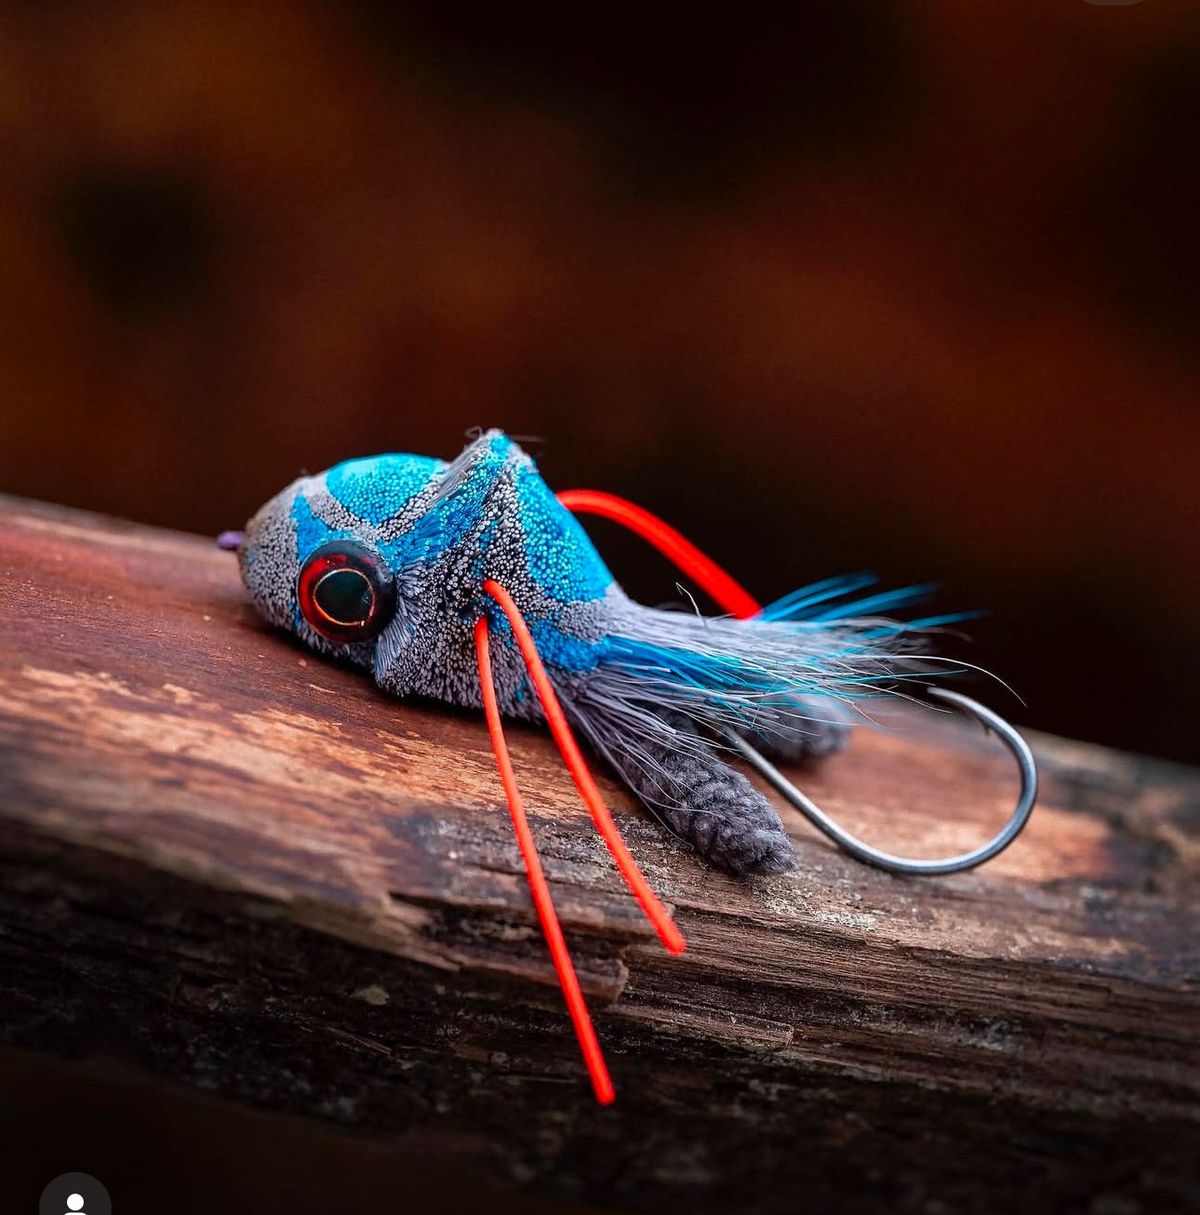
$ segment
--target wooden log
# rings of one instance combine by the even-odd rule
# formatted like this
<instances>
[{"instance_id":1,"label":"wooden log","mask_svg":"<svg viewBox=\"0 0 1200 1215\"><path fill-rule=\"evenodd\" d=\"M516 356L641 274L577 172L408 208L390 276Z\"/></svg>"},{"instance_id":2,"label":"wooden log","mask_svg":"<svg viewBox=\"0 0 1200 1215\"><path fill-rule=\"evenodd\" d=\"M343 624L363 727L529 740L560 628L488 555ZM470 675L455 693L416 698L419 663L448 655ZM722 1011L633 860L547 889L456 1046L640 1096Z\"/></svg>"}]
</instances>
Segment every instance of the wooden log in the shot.
<instances>
[{"instance_id":1,"label":"wooden log","mask_svg":"<svg viewBox=\"0 0 1200 1215\"><path fill-rule=\"evenodd\" d=\"M615 1206L773 1212L889 1204L905 1210L1165 1211L1200 1200L1199 775L1185 769L1045 737L1035 739L1045 790L1026 836L986 869L935 881L889 877L842 856L787 810L801 864L789 877L738 882L705 867L647 818L613 782L603 784L630 847L690 941L683 958L666 957L620 883L546 737L513 729L513 752L552 887L619 1089L615 1107L593 1105L536 925L480 717L384 698L363 675L311 655L260 625L241 592L234 561L209 541L10 499L0 503L0 761L4 793L0 832L0 1023L6 1042L40 1052L116 1054L162 1074L247 1102L381 1132L412 1131L475 1151L520 1181ZM803 780L806 788L853 830L896 849L936 854L983 840L1006 816L1014 792L1011 764L995 741L945 715L922 713L890 734L859 731L847 753Z\"/></svg>"}]
</instances>

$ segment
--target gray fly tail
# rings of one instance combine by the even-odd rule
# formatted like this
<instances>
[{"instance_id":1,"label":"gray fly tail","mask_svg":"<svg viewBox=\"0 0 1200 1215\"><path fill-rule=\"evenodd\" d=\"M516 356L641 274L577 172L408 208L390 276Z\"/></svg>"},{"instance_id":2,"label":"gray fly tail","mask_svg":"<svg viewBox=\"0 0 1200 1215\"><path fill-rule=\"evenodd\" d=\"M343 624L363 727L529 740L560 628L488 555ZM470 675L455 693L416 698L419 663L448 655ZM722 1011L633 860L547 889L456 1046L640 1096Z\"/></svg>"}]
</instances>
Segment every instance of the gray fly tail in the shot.
<instances>
[{"instance_id":1,"label":"gray fly tail","mask_svg":"<svg viewBox=\"0 0 1200 1215\"><path fill-rule=\"evenodd\" d=\"M776 810L742 774L727 766L714 749L678 716L656 722L657 728L634 733L597 727L595 719L579 719L579 725L656 818L710 862L734 874L779 874L794 868L794 850Z\"/></svg>"},{"instance_id":2,"label":"gray fly tail","mask_svg":"<svg viewBox=\"0 0 1200 1215\"><path fill-rule=\"evenodd\" d=\"M578 727L661 821L714 863L734 873L780 873L793 867L794 853L774 807L740 774L726 765L711 740L732 730L783 761L814 760L839 749L846 741L855 699L876 694L917 667L902 655L904 626L878 618L802 620L763 616L742 621L646 608L610 591L602 659L575 682L563 699Z\"/></svg>"}]
</instances>

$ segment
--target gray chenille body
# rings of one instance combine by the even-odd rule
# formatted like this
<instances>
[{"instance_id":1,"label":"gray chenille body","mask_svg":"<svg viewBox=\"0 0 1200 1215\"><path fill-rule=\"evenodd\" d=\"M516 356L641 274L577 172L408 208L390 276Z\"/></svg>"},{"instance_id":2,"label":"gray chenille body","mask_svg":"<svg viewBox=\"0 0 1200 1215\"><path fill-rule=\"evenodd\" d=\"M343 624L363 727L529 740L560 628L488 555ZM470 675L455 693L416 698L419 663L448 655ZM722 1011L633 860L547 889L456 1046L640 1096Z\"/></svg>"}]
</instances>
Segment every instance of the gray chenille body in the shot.
<instances>
[{"instance_id":1,"label":"gray chenille body","mask_svg":"<svg viewBox=\"0 0 1200 1215\"><path fill-rule=\"evenodd\" d=\"M497 700L506 715L536 721L543 716L506 619L482 587L491 578L507 589L525 618L569 719L659 819L710 861L734 873L785 871L794 864L793 850L774 807L725 761L722 733L733 728L782 760L805 760L835 751L845 741L853 700L896 671L899 627L875 618L808 619L782 611L746 621L650 608L632 602L618 586L577 520L554 498L527 455L503 434L484 433L453 462L399 454L356 460L296 481L265 505L249 523L239 555L244 582L263 616L320 652L336 654L370 670L380 687L400 697L421 696L469 707L482 705L473 634L479 616L488 617ZM388 609L370 637L333 640L313 623L299 588L305 565L346 544L369 554L390 578Z\"/></svg>"}]
</instances>

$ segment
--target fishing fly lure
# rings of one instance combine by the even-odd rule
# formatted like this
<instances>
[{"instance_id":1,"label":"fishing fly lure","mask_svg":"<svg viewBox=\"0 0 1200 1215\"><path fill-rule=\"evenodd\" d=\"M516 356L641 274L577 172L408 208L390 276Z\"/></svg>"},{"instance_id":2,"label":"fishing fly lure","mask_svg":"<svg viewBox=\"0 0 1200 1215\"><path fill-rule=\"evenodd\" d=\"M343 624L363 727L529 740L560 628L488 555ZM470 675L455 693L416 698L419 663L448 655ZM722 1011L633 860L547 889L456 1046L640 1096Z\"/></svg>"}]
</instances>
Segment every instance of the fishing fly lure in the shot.
<instances>
[{"instance_id":1,"label":"fishing fly lure","mask_svg":"<svg viewBox=\"0 0 1200 1215\"><path fill-rule=\"evenodd\" d=\"M581 733L662 823L710 862L734 874L781 874L795 864L793 849L774 806L724 757L739 752L826 834L864 861L904 873L944 873L978 864L1008 845L1028 819L1037 786L1032 757L1020 736L997 715L956 692L937 693L996 731L1018 760L1023 785L1017 807L1002 833L970 854L938 861L909 860L878 851L842 830L770 763L823 757L844 745L856 701L929 672L929 660L915 654L914 639L937 619L899 623L884 614L915 602L926 588L866 594L869 578L838 578L800 590L765 608L683 537L654 516L612 495L580 490L554 496L525 451L495 430L481 434L452 462L400 453L347 461L317 475L301 477L264 505L241 533L227 533L222 542L237 549L243 581L262 616L312 647L369 669L380 687L397 696L424 696L483 710L540 921L598 1100L611 1101L612 1085L569 957L517 787L502 728L503 716L546 723L617 866L669 952L682 952L684 938L648 885L617 831L574 736ZM626 524L674 561L731 614L722 618L646 607L626 597L572 512L606 515Z\"/></svg>"}]
</instances>

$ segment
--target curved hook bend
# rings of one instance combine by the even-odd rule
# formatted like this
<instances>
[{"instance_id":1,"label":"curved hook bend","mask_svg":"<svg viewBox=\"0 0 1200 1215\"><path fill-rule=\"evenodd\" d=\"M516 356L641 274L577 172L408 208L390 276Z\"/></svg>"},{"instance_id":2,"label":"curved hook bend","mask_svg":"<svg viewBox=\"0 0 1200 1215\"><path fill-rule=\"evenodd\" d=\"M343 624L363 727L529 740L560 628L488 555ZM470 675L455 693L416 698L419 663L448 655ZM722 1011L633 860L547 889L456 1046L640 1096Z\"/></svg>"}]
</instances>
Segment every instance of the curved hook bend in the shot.
<instances>
[{"instance_id":1,"label":"curved hook bend","mask_svg":"<svg viewBox=\"0 0 1200 1215\"><path fill-rule=\"evenodd\" d=\"M803 793L748 742L731 731L726 734L728 741L785 799L797 809L821 832L858 860L889 872L925 876L943 875L963 871L977 866L999 854L1015 840L1027 823L1037 797L1037 774L1035 760L1027 743L1014 727L998 714L963 694L942 688L929 688L929 694L946 701L973 717L1000 738L1017 761L1021 785L1016 807L1004 827L988 842L972 850L953 857L927 860L901 857L870 846L845 830Z\"/></svg>"}]
</instances>

